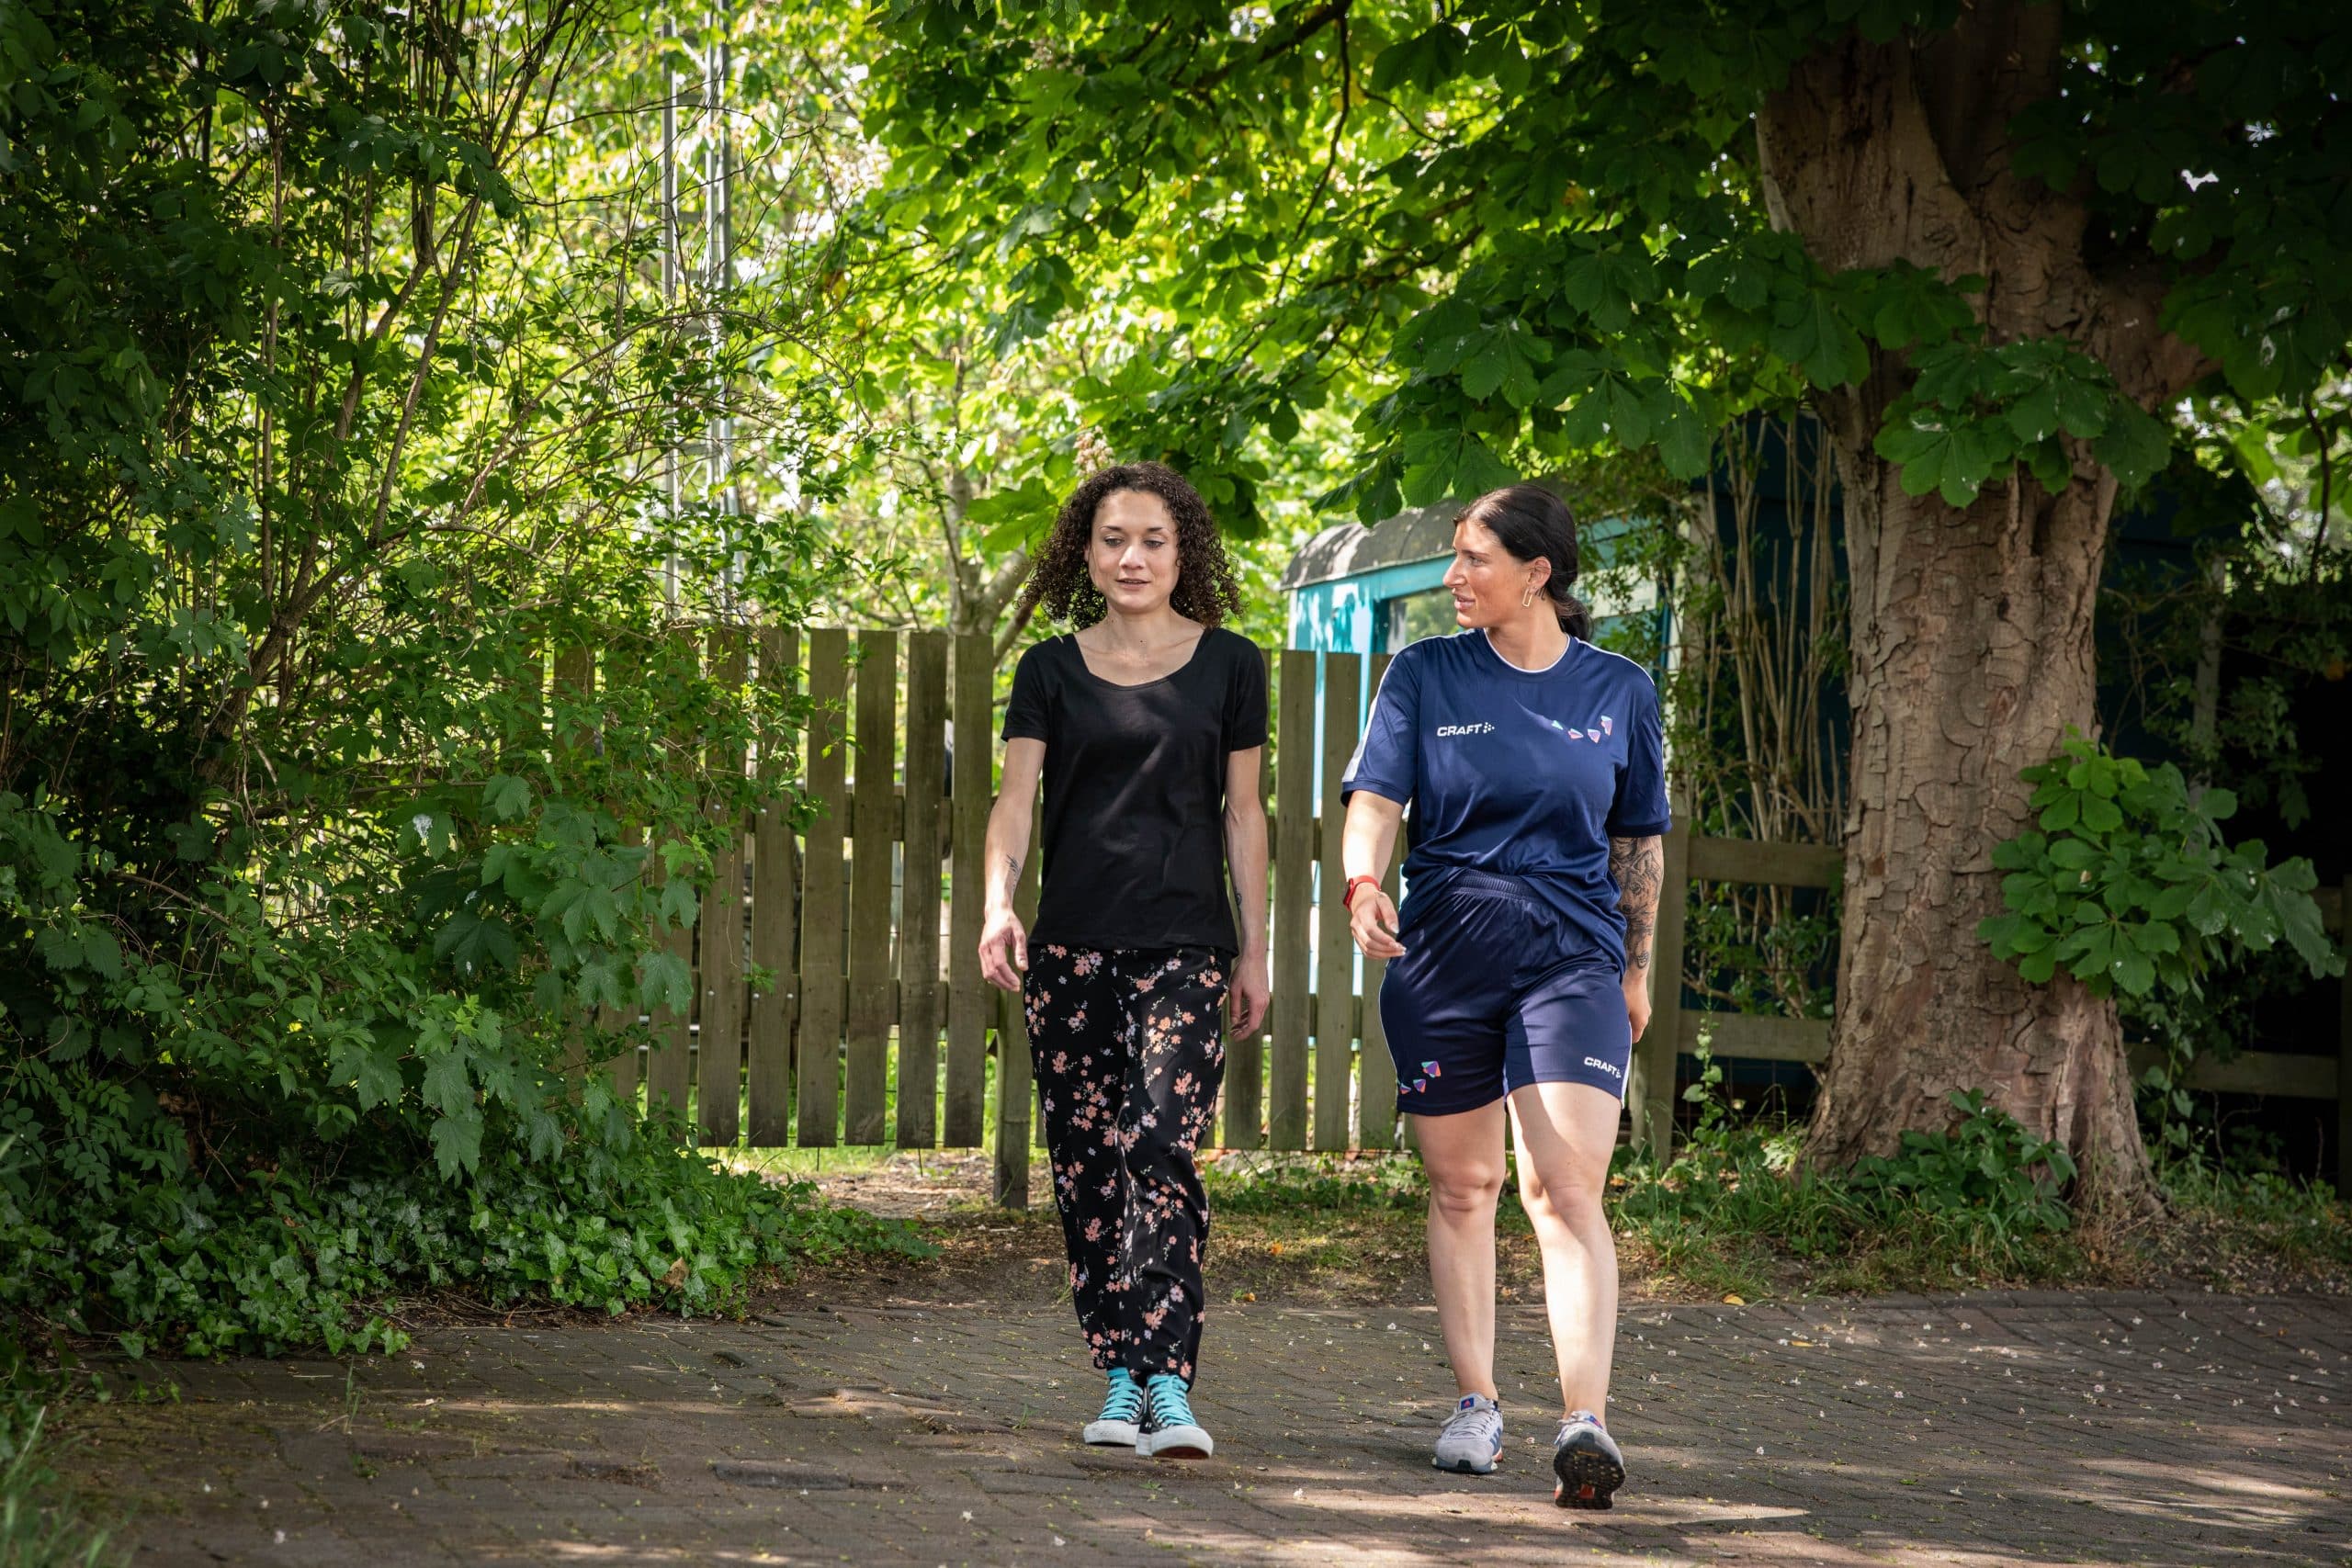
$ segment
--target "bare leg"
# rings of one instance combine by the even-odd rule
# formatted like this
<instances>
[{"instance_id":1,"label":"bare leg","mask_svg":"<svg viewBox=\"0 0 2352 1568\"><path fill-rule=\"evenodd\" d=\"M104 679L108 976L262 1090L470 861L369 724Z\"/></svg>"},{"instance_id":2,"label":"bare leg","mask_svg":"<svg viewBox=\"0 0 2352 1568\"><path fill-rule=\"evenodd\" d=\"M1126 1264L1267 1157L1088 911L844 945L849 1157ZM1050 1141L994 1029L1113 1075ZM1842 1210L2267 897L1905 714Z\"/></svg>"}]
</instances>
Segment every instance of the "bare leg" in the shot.
<instances>
[{"instance_id":1,"label":"bare leg","mask_svg":"<svg viewBox=\"0 0 2352 1568\"><path fill-rule=\"evenodd\" d=\"M1505 1171L1502 1135L1505 1113L1500 1100L1477 1110L1443 1116L1417 1116L1415 1131L1430 1189L1427 1232L1430 1273L1445 1348L1457 1379L1457 1393L1498 1397L1493 1373L1495 1334L1495 1216Z\"/></svg>"},{"instance_id":2,"label":"bare leg","mask_svg":"<svg viewBox=\"0 0 2352 1568\"><path fill-rule=\"evenodd\" d=\"M1618 1273L1616 1250L1602 1207L1602 1195L1622 1107L1616 1097L1589 1085L1555 1082L1524 1086L1510 1097L1522 1201L1532 1223L1543 1259L1547 1310L1562 1386L1564 1413L1585 1409L1604 1417L1616 1323Z\"/></svg>"}]
</instances>

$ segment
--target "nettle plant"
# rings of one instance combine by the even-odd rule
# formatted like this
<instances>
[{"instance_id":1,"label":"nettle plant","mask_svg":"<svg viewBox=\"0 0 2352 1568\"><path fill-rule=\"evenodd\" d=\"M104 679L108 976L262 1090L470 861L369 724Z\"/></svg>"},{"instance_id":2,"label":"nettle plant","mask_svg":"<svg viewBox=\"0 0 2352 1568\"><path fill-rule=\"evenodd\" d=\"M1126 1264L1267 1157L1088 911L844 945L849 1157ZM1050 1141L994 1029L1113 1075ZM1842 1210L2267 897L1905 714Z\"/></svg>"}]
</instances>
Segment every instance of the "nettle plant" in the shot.
<instances>
[{"instance_id":1,"label":"nettle plant","mask_svg":"<svg viewBox=\"0 0 2352 1568\"><path fill-rule=\"evenodd\" d=\"M1981 921L1978 932L2030 983L2049 983L2062 967L2098 996L2196 995L2202 977L2221 961L2287 942L2317 977L2343 973L2343 963L2326 942L2312 891L2318 879L2309 860L2296 856L2272 866L2261 840L2227 844L2220 826L2237 810L2233 793L2219 787L2192 791L2176 765L2150 767L2075 736L2057 758L2022 772L2040 826L1994 849L2008 913Z\"/></svg>"}]
</instances>

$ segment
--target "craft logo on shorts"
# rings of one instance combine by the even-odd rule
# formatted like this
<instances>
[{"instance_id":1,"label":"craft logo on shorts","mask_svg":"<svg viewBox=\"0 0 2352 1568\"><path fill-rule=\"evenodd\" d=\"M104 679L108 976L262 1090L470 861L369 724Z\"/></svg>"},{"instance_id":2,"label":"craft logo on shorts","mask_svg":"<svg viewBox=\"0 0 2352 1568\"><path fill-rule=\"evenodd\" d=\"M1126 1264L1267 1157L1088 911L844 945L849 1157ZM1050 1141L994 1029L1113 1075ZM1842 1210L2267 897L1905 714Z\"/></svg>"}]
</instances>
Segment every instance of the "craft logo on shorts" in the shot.
<instances>
[{"instance_id":1,"label":"craft logo on shorts","mask_svg":"<svg viewBox=\"0 0 2352 1568\"><path fill-rule=\"evenodd\" d=\"M1586 1066L1603 1071L1612 1077L1622 1078L1623 1073L1619 1067L1606 1061L1588 1055L1583 1061Z\"/></svg>"},{"instance_id":2,"label":"craft logo on shorts","mask_svg":"<svg viewBox=\"0 0 2352 1568\"><path fill-rule=\"evenodd\" d=\"M1480 735L1493 732L1496 728L1492 723L1480 722L1462 725L1440 725L1434 732L1438 738Z\"/></svg>"}]
</instances>

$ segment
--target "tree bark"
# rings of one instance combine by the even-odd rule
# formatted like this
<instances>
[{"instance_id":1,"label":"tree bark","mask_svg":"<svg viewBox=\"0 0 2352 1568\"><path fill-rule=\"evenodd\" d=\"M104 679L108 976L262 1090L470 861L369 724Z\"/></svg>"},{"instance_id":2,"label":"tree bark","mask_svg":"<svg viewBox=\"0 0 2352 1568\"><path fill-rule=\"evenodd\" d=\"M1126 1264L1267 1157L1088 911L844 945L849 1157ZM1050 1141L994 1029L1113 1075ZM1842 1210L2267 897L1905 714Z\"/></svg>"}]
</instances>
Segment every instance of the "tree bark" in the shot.
<instances>
[{"instance_id":1,"label":"tree bark","mask_svg":"<svg viewBox=\"0 0 2352 1568\"><path fill-rule=\"evenodd\" d=\"M1894 1151L1905 1130L1949 1127L1951 1090L1981 1088L2032 1133L2059 1141L2078 1161L2086 1196L2104 1210L2138 1213L2155 1201L2115 1009L2064 976L2050 986L2029 986L1975 934L1978 921L2003 909L1991 848L2031 825L2020 769L2055 754L2069 728L2096 733L2094 613L2116 482L2084 446L2075 449L2073 480L2054 494L2021 473L1990 484L1967 508L1907 494L1871 443L1911 378L1903 355L1880 353L1865 380L1821 400L1840 460L1849 561L1852 749L1837 1023L1808 1149L1818 1166ZM1989 282L1975 302L1990 342L2062 336L2104 362L2144 408L2174 396L2201 369L2196 355L2155 328L2158 281L2152 270L2095 272L2084 252L2087 214L2078 191L2057 191L2011 172L2007 127L2021 107L2055 91L2062 8L2054 3L1979 0L1948 33L1875 45L1854 34L1802 62L1758 118L1759 151L1770 215L1831 272L1911 262L1950 279L1974 273Z\"/></svg>"},{"instance_id":2,"label":"tree bark","mask_svg":"<svg viewBox=\"0 0 2352 1568\"><path fill-rule=\"evenodd\" d=\"M2111 479L2080 480L2054 496L2026 480L1987 491L1966 510L1903 494L1894 467L1869 454L1867 431L1840 430L1851 582L1852 781L1834 1045L1811 1132L1811 1156L1824 1165L1894 1151L1904 1130L1948 1127L1952 1091L1981 1088L2028 1129L2069 1149L2096 1203L2131 1212L2150 1202L2151 1189L2116 1010L2068 976L2030 986L1975 935L1979 921L2004 911L1991 848L2032 826L2021 770L2054 755L2068 728L2096 729L2093 616L2114 490Z\"/></svg>"}]
</instances>

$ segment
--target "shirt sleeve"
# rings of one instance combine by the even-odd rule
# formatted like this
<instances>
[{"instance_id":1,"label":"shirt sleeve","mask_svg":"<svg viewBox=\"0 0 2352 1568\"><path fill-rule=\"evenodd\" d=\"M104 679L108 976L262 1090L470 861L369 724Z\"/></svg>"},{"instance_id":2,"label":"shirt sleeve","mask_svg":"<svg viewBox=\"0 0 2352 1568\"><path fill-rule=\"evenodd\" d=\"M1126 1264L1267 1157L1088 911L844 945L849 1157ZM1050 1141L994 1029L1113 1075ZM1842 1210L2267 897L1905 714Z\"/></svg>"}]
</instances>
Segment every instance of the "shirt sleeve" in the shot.
<instances>
[{"instance_id":1,"label":"shirt sleeve","mask_svg":"<svg viewBox=\"0 0 2352 1568\"><path fill-rule=\"evenodd\" d=\"M1402 805L1409 805L1418 775L1419 660L1408 649L1392 660L1375 694L1362 739L1342 776L1340 789L1342 804L1361 788Z\"/></svg>"},{"instance_id":2,"label":"shirt sleeve","mask_svg":"<svg viewBox=\"0 0 2352 1568\"><path fill-rule=\"evenodd\" d=\"M1264 746L1268 739L1267 683L1264 659L1256 645L1245 638L1237 638L1240 645L1233 660L1224 720L1225 748L1229 753Z\"/></svg>"},{"instance_id":3,"label":"shirt sleeve","mask_svg":"<svg viewBox=\"0 0 2352 1568\"><path fill-rule=\"evenodd\" d=\"M1048 739L1051 675L1046 665L1046 644L1037 644L1025 650L1017 664L1001 733L1001 739L1032 739L1043 741Z\"/></svg>"},{"instance_id":4,"label":"shirt sleeve","mask_svg":"<svg viewBox=\"0 0 2352 1568\"><path fill-rule=\"evenodd\" d=\"M1619 777L1605 831L1611 838L1644 838L1666 834L1671 825L1663 754L1662 716L1655 684L1645 676L1633 693L1637 710L1629 716L1626 764Z\"/></svg>"}]
</instances>

